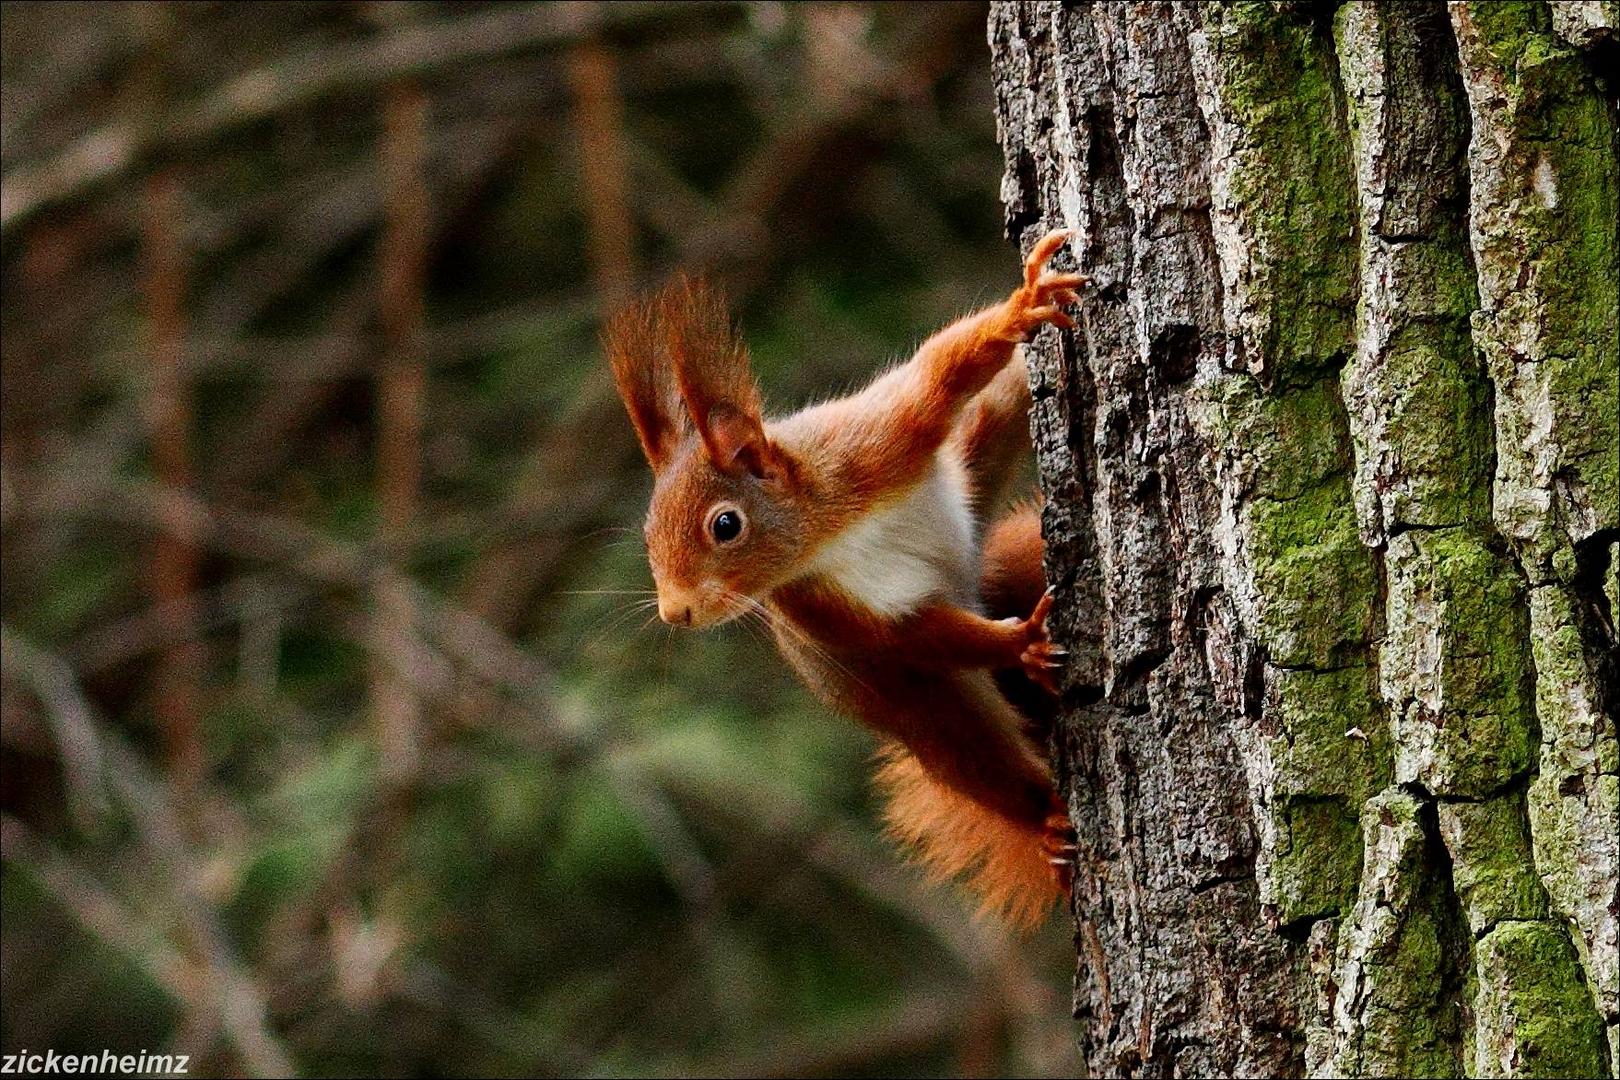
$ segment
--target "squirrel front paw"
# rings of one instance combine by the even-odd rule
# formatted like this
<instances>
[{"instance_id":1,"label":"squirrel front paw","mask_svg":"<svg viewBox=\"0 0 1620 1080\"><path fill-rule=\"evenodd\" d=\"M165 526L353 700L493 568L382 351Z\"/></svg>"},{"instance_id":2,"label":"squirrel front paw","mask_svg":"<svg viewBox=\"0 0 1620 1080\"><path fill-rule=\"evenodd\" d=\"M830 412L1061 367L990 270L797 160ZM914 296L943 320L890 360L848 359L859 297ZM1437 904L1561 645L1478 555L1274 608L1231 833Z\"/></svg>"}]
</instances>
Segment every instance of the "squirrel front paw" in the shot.
<instances>
[{"instance_id":1,"label":"squirrel front paw","mask_svg":"<svg viewBox=\"0 0 1620 1080\"><path fill-rule=\"evenodd\" d=\"M1024 283L1007 301L1008 332L1015 340L1025 341L1042 325L1048 323L1067 329L1075 325L1074 320L1063 308L1078 301L1077 290L1090 282L1089 276L1076 273L1045 272L1046 265L1063 243L1073 235L1072 229L1050 231L1035 244L1024 264Z\"/></svg>"},{"instance_id":2,"label":"squirrel front paw","mask_svg":"<svg viewBox=\"0 0 1620 1080\"><path fill-rule=\"evenodd\" d=\"M1053 601L1053 595L1049 589L1042 597L1029 617L1015 623L1022 635L1023 646L1019 656L1019 663L1026 677L1054 696L1058 694L1057 672L1068 653L1050 641L1047 633L1046 620Z\"/></svg>"}]
</instances>

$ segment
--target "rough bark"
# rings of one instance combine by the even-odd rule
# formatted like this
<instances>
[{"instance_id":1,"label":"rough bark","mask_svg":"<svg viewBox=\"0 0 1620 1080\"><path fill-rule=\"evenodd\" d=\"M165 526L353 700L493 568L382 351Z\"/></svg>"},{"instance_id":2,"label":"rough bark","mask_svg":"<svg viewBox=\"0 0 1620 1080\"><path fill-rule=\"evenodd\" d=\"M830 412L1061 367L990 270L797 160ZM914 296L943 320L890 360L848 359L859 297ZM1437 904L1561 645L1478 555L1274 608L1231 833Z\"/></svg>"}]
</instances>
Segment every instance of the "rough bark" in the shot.
<instances>
[{"instance_id":1,"label":"rough bark","mask_svg":"<svg viewBox=\"0 0 1620 1080\"><path fill-rule=\"evenodd\" d=\"M1075 333L1050 332L1030 349L1050 576L1060 592L1055 631L1072 652L1055 751L1083 849L1076 881L1076 1013L1092 1075L1614 1076L1618 1068L1616 626L1619 589L1620 208L1614 87L1598 77L1616 43L1614 3L1013 3L993 4L991 19L1009 234L1026 246L1051 226L1076 229L1075 257L1094 280Z\"/></svg>"}]
</instances>

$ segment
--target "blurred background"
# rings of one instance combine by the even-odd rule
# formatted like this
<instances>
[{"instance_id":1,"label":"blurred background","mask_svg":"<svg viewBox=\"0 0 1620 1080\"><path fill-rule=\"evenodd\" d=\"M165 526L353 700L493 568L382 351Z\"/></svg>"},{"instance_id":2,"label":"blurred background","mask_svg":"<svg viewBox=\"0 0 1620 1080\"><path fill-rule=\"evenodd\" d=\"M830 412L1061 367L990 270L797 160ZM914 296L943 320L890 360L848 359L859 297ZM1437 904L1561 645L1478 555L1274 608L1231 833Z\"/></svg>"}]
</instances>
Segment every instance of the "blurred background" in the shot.
<instances>
[{"instance_id":1,"label":"blurred background","mask_svg":"<svg viewBox=\"0 0 1620 1080\"><path fill-rule=\"evenodd\" d=\"M1059 925L1027 940L974 921L954 891L928 888L879 836L867 780L871 738L813 703L748 627L676 634L634 606L650 586L638 529L650 481L595 344L602 314L682 265L711 270L731 292L769 402L782 409L854 386L953 317L1006 291L1018 263L1003 235L983 7L979 3L195 3L4 3L0 55L3 628L0 1023L5 1052L189 1052L193 1075L1066 1075L1076 1068L1067 1016L1072 949Z\"/></svg>"}]
</instances>

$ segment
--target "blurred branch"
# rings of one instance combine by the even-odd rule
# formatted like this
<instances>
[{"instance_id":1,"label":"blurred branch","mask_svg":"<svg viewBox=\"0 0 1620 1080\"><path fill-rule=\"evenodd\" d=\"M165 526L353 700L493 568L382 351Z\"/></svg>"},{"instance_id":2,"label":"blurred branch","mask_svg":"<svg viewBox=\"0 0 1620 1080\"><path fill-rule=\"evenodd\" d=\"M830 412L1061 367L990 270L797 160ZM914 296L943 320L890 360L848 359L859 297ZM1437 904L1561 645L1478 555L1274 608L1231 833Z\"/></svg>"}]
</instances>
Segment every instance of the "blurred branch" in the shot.
<instances>
[{"instance_id":1,"label":"blurred branch","mask_svg":"<svg viewBox=\"0 0 1620 1080\"><path fill-rule=\"evenodd\" d=\"M596 290L604 309L613 310L629 299L635 281L634 230L627 195L627 170L622 101L618 85L618 67L614 54L593 36L571 47L567 64L575 102L581 184L579 190L588 226L592 273ZM583 19L593 4L573 2L566 5L571 18Z\"/></svg>"},{"instance_id":2,"label":"blurred branch","mask_svg":"<svg viewBox=\"0 0 1620 1080\"><path fill-rule=\"evenodd\" d=\"M118 19L95 18L87 8L67 14L59 7L50 15L52 43L57 46L49 59L52 78L38 81L16 73L9 65L0 75L0 149L7 164L28 154L35 139L30 137L44 119L58 116L69 109L76 98L83 97L87 85L103 75L117 57L125 39L125 25ZM13 92L26 86L27 93Z\"/></svg>"},{"instance_id":3,"label":"blurred branch","mask_svg":"<svg viewBox=\"0 0 1620 1080\"><path fill-rule=\"evenodd\" d=\"M777 1078L847 1076L863 1073L877 1063L923 1052L958 1030L963 1015L972 1011L978 1004L971 990L908 996L895 1006L874 1011L849 1029L818 1032L777 1044L768 1051L751 1055L733 1053L723 1058L684 1063L663 1075L727 1078Z\"/></svg>"},{"instance_id":4,"label":"blurred branch","mask_svg":"<svg viewBox=\"0 0 1620 1080\"><path fill-rule=\"evenodd\" d=\"M264 560L301 577L367 592L381 579L395 578L408 595L418 627L470 672L507 691L542 722L540 748L567 756L582 752L595 736L576 706L566 704L553 691L554 673L487 621L396 573L369 548L345 543L293 519L231 507L212 506L192 494L151 484L83 478L39 486L39 497L17 507L15 516L90 517L192 536L201 545L245 557Z\"/></svg>"},{"instance_id":5,"label":"blurred branch","mask_svg":"<svg viewBox=\"0 0 1620 1080\"><path fill-rule=\"evenodd\" d=\"M756 838L737 870L757 873L763 866L767 885L780 885L784 863L798 862L815 868L931 933L969 974L987 971L1014 941L1002 926L985 920L965 922L959 906L892 857L892 850L847 824L815 815L809 808L739 782L719 790L690 783L675 775L658 775L648 780L674 791L730 830L741 830ZM777 858L758 858L761 845L776 854Z\"/></svg>"},{"instance_id":6,"label":"blurred branch","mask_svg":"<svg viewBox=\"0 0 1620 1080\"><path fill-rule=\"evenodd\" d=\"M184 193L179 169L170 165L148 176L145 186L140 251L140 290L144 304L147 363L146 407L153 470L159 483L182 490L192 486L190 451L192 403L184 373L187 275ZM175 621L170 644L161 652L153 673L153 705L170 772L186 806L204 768L201 722L201 651L193 630L198 557L188 536L169 532L155 536L151 550L149 588L158 605L168 610ZM167 103L168 55L174 43L176 13L169 3L136 4L129 9L143 49L129 95L130 111L137 117L160 113Z\"/></svg>"},{"instance_id":7,"label":"blurred branch","mask_svg":"<svg viewBox=\"0 0 1620 1080\"><path fill-rule=\"evenodd\" d=\"M275 572L254 572L241 575L215 587L197 590L188 600L196 623L186 632L201 634L221 628L258 619L279 619L308 602L316 595L309 587L287 582ZM63 658L82 676L89 677L126 663L152 650L165 648L176 640L174 609L159 602L146 608L92 627L62 649Z\"/></svg>"},{"instance_id":8,"label":"blurred branch","mask_svg":"<svg viewBox=\"0 0 1620 1080\"><path fill-rule=\"evenodd\" d=\"M5 625L0 623L0 667L30 684L44 707L44 715L56 741L66 781L69 806L78 825L89 834L98 832L109 808L102 750L97 734L93 710L80 691L70 665L51 652L37 649Z\"/></svg>"},{"instance_id":9,"label":"blurred branch","mask_svg":"<svg viewBox=\"0 0 1620 1080\"><path fill-rule=\"evenodd\" d=\"M0 857L16 866L26 866L90 935L146 970L174 999L194 1011L205 1012L223 1028L249 1077L284 1078L297 1075L290 1057L266 1025L262 993L221 944L223 938L211 921L200 928L196 919L190 920L193 929L204 929L208 945L202 971L158 930L101 884L88 869L35 836L23 823L8 815L0 819Z\"/></svg>"},{"instance_id":10,"label":"blurred branch","mask_svg":"<svg viewBox=\"0 0 1620 1080\"><path fill-rule=\"evenodd\" d=\"M629 300L635 285L634 223L628 199L628 166L617 65L613 55L595 38L586 38L571 48L568 67L574 100L580 175L577 196L587 222L592 280L599 315L605 316ZM532 545L496 546L474 565L461 591L467 605L502 626L510 625L514 612L526 603L537 575ZM582 461L582 453L596 453L583 429L565 421L566 443L549 438L541 452L531 458L515 490L527 497L538 467L550 470ZM616 410L606 372L596 365L587 376L575 412L594 428L602 414ZM582 18L593 4L571 3L564 5L571 17Z\"/></svg>"},{"instance_id":11,"label":"blurred branch","mask_svg":"<svg viewBox=\"0 0 1620 1080\"><path fill-rule=\"evenodd\" d=\"M717 894L715 870L661 788L625 761L608 760L605 764L605 773L619 797L641 821L643 834L659 860L672 884L679 890L692 913L701 918L712 916Z\"/></svg>"},{"instance_id":12,"label":"blurred branch","mask_svg":"<svg viewBox=\"0 0 1620 1080\"><path fill-rule=\"evenodd\" d=\"M152 177L147 184L147 216L142 240L143 288L146 297L150 380L147 403L154 472L160 483L181 490L192 484L190 454L191 404L183 373L185 278L185 257L179 242L184 227L179 178L171 168ZM174 619L173 631L154 671L155 710L173 775L182 792L192 789L203 767L200 689L196 681L201 668L200 649L193 632L197 559L193 543L182 533L164 533L155 537L150 562L150 587L155 600Z\"/></svg>"},{"instance_id":13,"label":"blurred branch","mask_svg":"<svg viewBox=\"0 0 1620 1080\"><path fill-rule=\"evenodd\" d=\"M402 544L415 516L420 483L425 337L424 296L430 212L425 174L427 101L419 84L406 79L390 87L385 97L382 157L386 216L378 263L383 356L378 377L377 440L378 543L390 565L408 565L408 551ZM406 785L418 769L419 706L407 687L395 680L384 665L373 669L372 706L378 740L383 784L388 787ZM381 578L374 593L375 629L380 641L408 641L412 636L411 604L398 575Z\"/></svg>"},{"instance_id":14,"label":"blurred branch","mask_svg":"<svg viewBox=\"0 0 1620 1080\"><path fill-rule=\"evenodd\" d=\"M21 821L8 815L0 819L0 856L8 863L27 868L92 937L130 959L147 972L177 1001L188 1004L193 995L192 966L183 954L75 861L46 843Z\"/></svg>"},{"instance_id":15,"label":"blurred branch","mask_svg":"<svg viewBox=\"0 0 1620 1080\"><path fill-rule=\"evenodd\" d=\"M668 790L716 822L723 831L743 837L733 861L718 871L719 900L752 894L761 901L785 890L794 895L793 870L808 865L930 933L958 961L969 983L961 1004L935 1018L940 1027L900 1025L913 1032L927 1027L929 1044L961 1031L964 1018L988 1018L993 1006L995 1026L1015 1029L1029 1058L1052 1070L1066 1059L1066 1022L1058 1016L1050 990L1034 975L1020 940L999 924L989 920L964 920L961 908L941 889L894 861L892 852L863 832L741 778L721 787L696 783L652 765L641 769L638 782L652 790ZM702 1063L677 1070L685 1075L762 1076L844 1075L874 1061L901 1053L900 1046L872 1037L886 1026L878 1022L844 1038L824 1037L789 1053L770 1053L738 1063ZM619 1026L632 1025L651 1002L642 994ZM671 994L675 987L665 981L658 993Z\"/></svg>"},{"instance_id":16,"label":"blurred branch","mask_svg":"<svg viewBox=\"0 0 1620 1080\"><path fill-rule=\"evenodd\" d=\"M364 92L401 79L531 49L564 45L607 29L646 24L677 13L681 18L734 9L735 3L718 0L692 0L672 12L669 5L638 1L595 5L577 13L563 14L551 4L503 5L469 16L411 25L381 33L372 41L358 46L348 43L273 62L238 77L165 116L156 123L117 122L94 131L46 162L13 168L0 183L0 232L21 225L48 206L77 199L116 180L154 156L179 153L276 114L314 105L334 94Z\"/></svg>"},{"instance_id":17,"label":"blurred branch","mask_svg":"<svg viewBox=\"0 0 1620 1080\"><path fill-rule=\"evenodd\" d=\"M846 174L852 169L849 160L831 165L823 155L834 139L867 117L893 107L896 100L917 96L946 74L958 59L956 28L983 18L976 3L932 4L903 21L888 54L876 57L851 39L844 42L846 50L859 50L848 71L836 78L822 77L823 93L807 93L779 116L762 145L729 179L714 216L715 227L698 236L684 238L683 255L703 263L723 255L734 260L773 250L767 227L770 215L805 178L832 167ZM827 5L835 19L838 5ZM822 57L823 69L830 58ZM813 14L821 9L806 7Z\"/></svg>"},{"instance_id":18,"label":"blurred branch","mask_svg":"<svg viewBox=\"0 0 1620 1080\"><path fill-rule=\"evenodd\" d=\"M8 659L16 657L21 675L30 678L46 709L68 709L72 718L57 717L55 723L81 726L99 750L102 776L132 820L148 856L147 865L161 872L160 878L185 931L186 946L175 953L197 952L205 979L186 979L178 998L208 1008L217 1017L250 1074L279 1078L293 1075L293 1064L267 1027L263 994L235 958L211 905L198 893L191 868L201 865L175 807L171 788L99 720L63 660L2 624L0 638ZM38 850L28 843L28 834L8 822L5 858L25 858ZM98 900L79 907L69 902L70 909L95 919L86 926L96 933L113 910ZM164 982L178 970L172 961L160 960L153 972ZM83 884L88 878L64 876L59 879L65 885ZM61 873L66 864L45 859L44 863ZM128 919L116 919L112 928L138 924ZM9 674L14 670L8 661L4 670Z\"/></svg>"},{"instance_id":19,"label":"blurred branch","mask_svg":"<svg viewBox=\"0 0 1620 1080\"><path fill-rule=\"evenodd\" d=\"M242 451L220 460L209 477L210 486L219 489L235 488L279 465L296 444L293 434L339 392L342 376L353 373L369 346L365 332L373 310L371 283L361 278L340 292L331 310L328 348L311 351L287 348L280 351L304 357L304 370L311 374L304 386L273 395L264 409L257 411L239 437ZM511 115L483 131L479 139L462 141L446 159L446 175L439 187L439 203L452 207L497 168L523 121ZM313 245L301 265L306 267L317 263L319 253L330 252L334 237L318 231L309 238ZM453 215L445 213L427 222L427 248L453 223ZM374 220L378 204L373 194L363 215L356 216L350 238L360 235Z\"/></svg>"}]
</instances>

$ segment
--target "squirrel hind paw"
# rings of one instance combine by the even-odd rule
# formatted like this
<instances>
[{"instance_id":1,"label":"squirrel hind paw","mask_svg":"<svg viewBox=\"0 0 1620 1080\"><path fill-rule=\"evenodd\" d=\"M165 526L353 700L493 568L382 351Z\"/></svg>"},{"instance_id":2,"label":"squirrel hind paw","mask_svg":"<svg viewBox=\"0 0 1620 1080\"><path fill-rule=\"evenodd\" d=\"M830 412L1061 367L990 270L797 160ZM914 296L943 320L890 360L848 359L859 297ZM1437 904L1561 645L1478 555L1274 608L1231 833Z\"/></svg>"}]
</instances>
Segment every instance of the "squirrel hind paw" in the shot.
<instances>
[{"instance_id":1,"label":"squirrel hind paw","mask_svg":"<svg viewBox=\"0 0 1620 1080\"><path fill-rule=\"evenodd\" d=\"M1079 850L1076 831L1066 814L1054 813L1047 820L1041 845L1059 887L1065 896L1071 895L1074 875L1077 865Z\"/></svg>"},{"instance_id":2,"label":"squirrel hind paw","mask_svg":"<svg viewBox=\"0 0 1620 1080\"><path fill-rule=\"evenodd\" d=\"M908 846L933 880L958 879L978 898L980 913L1017 929L1032 930L1045 922L1053 907L1068 895L1068 874L1049 860L1063 855L1063 840L1049 849L1048 838L1064 835L1053 821L1068 822L1066 814L1055 811L1043 827L1012 821L937 782L913 755L895 744L884 749L876 781L889 795L885 813L890 837Z\"/></svg>"}]
</instances>

